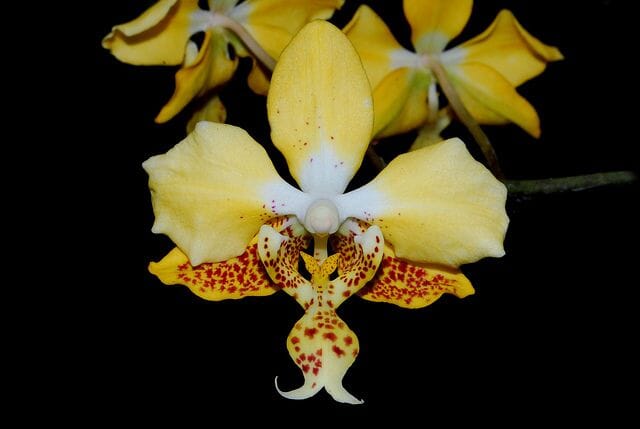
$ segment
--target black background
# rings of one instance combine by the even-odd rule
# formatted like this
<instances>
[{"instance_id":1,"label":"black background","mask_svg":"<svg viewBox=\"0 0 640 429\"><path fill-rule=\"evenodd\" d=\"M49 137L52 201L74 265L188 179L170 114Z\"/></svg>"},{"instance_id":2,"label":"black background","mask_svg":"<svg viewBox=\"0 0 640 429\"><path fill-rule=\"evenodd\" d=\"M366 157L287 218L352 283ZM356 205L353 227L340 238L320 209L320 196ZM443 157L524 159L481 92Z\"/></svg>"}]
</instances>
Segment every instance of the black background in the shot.
<instances>
[{"instance_id":1,"label":"black background","mask_svg":"<svg viewBox=\"0 0 640 429\"><path fill-rule=\"evenodd\" d=\"M187 113L162 126L152 120L172 93L174 67L135 67L120 63L98 45L111 26L137 17L152 1L111 1L93 14L95 25L96 115L99 131L95 147L105 166L97 210L104 218L96 228L98 246L106 252L93 288L99 288L101 297L83 307L100 319L99 327L91 336L91 360L100 363L81 369L89 390L103 392L115 387L117 393L100 400L106 417L127 409L143 416L203 417L214 424L221 415L241 421L256 418L277 420L300 413L331 416L419 418L427 425L432 418L485 420L491 422L574 422L583 418L615 420L630 406L623 389L634 388L638 316L634 304L637 257L637 186L617 187L514 201L507 204L511 222L505 245L507 256L463 267L477 293L462 300L447 295L430 307L414 311L352 298L342 306L339 313L360 338L361 353L343 381L348 390L366 403L358 407L335 404L324 391L304 402L283 400L272 386L276 374L284 391L298 386L303 380L285 348L286 335L303 312L286 294L219 302L202 301L184 287L166 287L146 271L147 262L158 260L173 246L168 238L150 233L153 217L142 161L165 151L183 138ZM637 55L630 42L629 7L622 1L494 1L477 1L468 26L450 47L483 31L501 8L510 8L525 28L544 42L559 47L567 59L550 65L545 73L518 89L537 109L542 121L542 137L536 141L514 126L486 127L509 178L542 178L637 168L636 111L624 104L633 94L635 72L628 62ZM289 178L281 156L270 146L264 99L246 89L247 62L243 62L233 81L222 92L230 124L241 126L270 150L281 174ZM399 41L410 48L409 32L399 1L367 1L386 19ZM410 135L383 143L382 153L390 159L414 137ZM341 27L348 22L360 2L348 0L332 21ZM353 186L365 183L371 176L365 164ZM446 134L470 140L462 127L451 127Z\"/></svg>"}]
</instances>

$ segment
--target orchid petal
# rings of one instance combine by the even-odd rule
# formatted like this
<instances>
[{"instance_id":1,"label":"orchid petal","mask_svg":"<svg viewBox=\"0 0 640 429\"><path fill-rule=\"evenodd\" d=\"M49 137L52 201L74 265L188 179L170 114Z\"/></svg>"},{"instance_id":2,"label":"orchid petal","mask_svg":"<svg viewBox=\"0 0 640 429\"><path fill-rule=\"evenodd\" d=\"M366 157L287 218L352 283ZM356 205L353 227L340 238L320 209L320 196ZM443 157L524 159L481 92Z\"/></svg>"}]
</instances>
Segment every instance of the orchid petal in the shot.
<instances>
[{"instance_id":1,"label":"orchid petal","mask_svg":"<svg viewBox=\"0 0 640 429\"><path fill-rule=\"evenodd\" d=\"M175 77L176 85L174 93L171 98L155 118L156 123L163 123L169 120L178 113L194 98L229 81L237 68L238 58L230 58L227 49L228 41L224 30L213 29L206 32L204 41L195 58L188 58L194 54L185 55L185 65L177 72ZM188 53L193 52L194 43L190 41L191 48L187 50Z\"/></svg>"},{"instance_id":2,"label":"orchid petal","mask_svg":"<svg viewBox=\"0 0 640 429\"><path fill-rule=\"evenodd\" d=\"M412 30L412 42L417 52L423 54L434 54L442 52L447 44L462 31L471 15L473 0L404 0L403 4L405 15Z\"/></svg>"},{"instance_id":3,"label":"orchid petal","mask_svg":"<svg viewBox=\"0 0 640 429\"><path fill-rule=\"evenodd\" d=\"M254 236L243 254L237 257L218 263L203 263L195 267L189 263L188 257L176 247L171 251L159 262L149 264L149 271L156 276L166 285L174 285L178 284L186 286L196 295L206 300L217 301L227 299L238 299L248 296L265 296L270 295L278 291L278 287L273 284L259 257L258 250L258 236ZM273 229L291 237L296 233L304 232L294 216L275 218L268 222Z\"/></svg>"},{"instance_id":4,"label":"orchid petal","mask_svg":"<svg viewBox=\"0 0 640 429\"><path fill-rule=\"evenodd\" d=\"M508 80L510 84L516 87L543 72L548 62L562 60L564 55L555 47L546 45L534 37L525 30L510 11L502 10L491 25L484 32L470 40L443 54L442 60L445 65L449 60L456 63L465 62L478 62L488 66L495 70Z\"/></svg>"},{"instance_id":5,"label":"orchid petal","mask_svg":"<svg viewBox=\"0 0 640 429\"><path fill-rule=\"evenodd\" d=\"M482 124L490 124L494 125L512 122L519 126L535 138L540 137L540 121L536 111L532 105L516 91L513 85L493 69L480 63L463 63L461 64L447 66L446 70L464 105L475 120Z\"/></svg>"},{"instance_id":6,"label":"orchid petal","mask_svg":"<svg viewBox=\"0 0 640 429\"><path fill-rule=\"evenodd\" d=\"M296 33L307 23L316 19L328 19L333 15L334 11L343 5L344 0L246 0L230 11L229 16L239 22L252 35L271 57L277 60L285 47Z\"/></svg>"},{"instance_id":7,"label":"orchid petal","mask_svg":"<svg viewBox=\"0 0 640 429\"><path fill-rule=\"evenodd\" d=\"M238 299L248 296L266 296L275 293L278 289L271 281L263 267L257 253L257 238L254 238L242 255L220 263L203 263L195 267L189 263L188 257L176 247L160 261L149 265L149 271L156 276L166 285L180 284L186 286L196 295L206 300L217 301L227 299Z\"/></svg>"},{"instance_id":8,"label":"orchid petal","mask_svg":"<svg viewBox=\"0 0 640 429\"><path fill-rule=\"evenodd\" d=\"M348 183L360 166L370 139L373 125L373 112L370 86L356 51L343 33L331 24L324 21L313 21L304 27L293 39L282 55L274 71L267 101L272 140L287 160L291 172L303 191L316 194L338 194L344 191Z\"/></svg>"},{"instance_id":9,"label":"orchid petal","mask_svg":"<svg viewBox=\"0 0 640 429\"><path fill-rule=\"evenodd\" d=\"M195 131L165 154L151 157L143 165L150 178L149 182L154 210L156 217L152 231L168 235L189 258L192 265L198 265L204 262L219 262L242 254L252 238L266 221L276 216L294 214L301 218L309 204L309 197L287 184L277 173L264 149L243 130L229 125L201 122L196 126Z\"/></svg>"},{"instance_id":10,"label":"orchid petal","mask_svg":"<svg viewBox=\"0 0 640 429\"><path fill-rule=\"evenodd\" d=\"M373 93L375 117L374 124L374 134L377 139L404 133L417 128L425 122L430 114L427 101L429 89L432 79L431 74L419 69L402 68L394 71L385 77L375 89Z\"/></svg>"},{"instance_id":11,"label":"orchid petal","mask_svg":"<svg viewBox=\"0 0 640 429\"><path fill-rule=\"evenodd\" d=\"M115 57L124 62L136 65L174 65L182 63L187 43L191 35L199 31L197 17L200 11L197 0L160 0L137 18L129 22L114 26L111 32L102 40L102 46L110 50Z\"/></svg>"},{"instance_id":12,"label":"orchid petal","mask_svg":"<svg viewBox=\"0 0 640 429\"><path fill-rule=\"evenodd\" d=\"M376 88L387 75L397 68L409 66L406 62L409 58L416 57L414 53L402 47L397 41L383 20L368 5L360 5L350 22L345 26L343 30L357 51L361 59L372 88ZM401 59L406 61L397 61Z\"/></svg>"},{"instance_id":13,"label":"orchid petal","mask_svg":"<svg viewBox=\"0 0 640 429\"><path fill-rule=\"evenodd\" d=\"M187 125L187 133L193 132L198 122L205 121L223 123L225 122L227 113L224 105L218 95L213 95L196 111L194 112Z\"/></svg>"},{"instance_id":14,"label":"orchid petal","mask_svg":"<svg viewBox=\"0 0 640 429\"><path fill-rule=\"evenodd\" d=\"M494 178L484 166L472 158L462 141L458 139L450 139L443 142L398 156L371 182L363 187L335 198L342 218L353 217L380 226L386 240L392 244L398 257L418 262L426 262L456 267L489 256L499 257L504 254L503 241L508 223L505 207L507 193L504 185Z\"/></svg>"},{"instance_id":15,"label":"orchid petal","mask_svg":"<svg viewBox=\"0 0 640 429\"><path fill-rule=\"evenodd\" d=\"M434 302L444 293L450 293L462 298L474 293L473 287L466 277L457 269L425 263L414 263L396 258L392 246L379 240L376 245L384 254L377 260L375 274L358 293L361 298L371 301L391 303L406 308L422 308ZM353 255L354 239L372 228L368 223L350 217L343 223L338 231L331 238L331 246L343 255ZM344 272L346 263L339 266L339 273ZM343 257L341 261L347 259Z\"/></svg>"},{"instance_id":16,"label":"orchid petal","mask_svg":"<svg viewBox=\"0 0 640 429\"><path fill-rule=\"evenodd\" d=\"M390 303L406 308L420 308L430 305L447 292L461 298L474 294L474 290L469 280L457 269L435 264L423 263L414 263L396 258L391 246L386 245L383 258L376 276L358 293L365 300Z\"/></svg>"}]
</instances>

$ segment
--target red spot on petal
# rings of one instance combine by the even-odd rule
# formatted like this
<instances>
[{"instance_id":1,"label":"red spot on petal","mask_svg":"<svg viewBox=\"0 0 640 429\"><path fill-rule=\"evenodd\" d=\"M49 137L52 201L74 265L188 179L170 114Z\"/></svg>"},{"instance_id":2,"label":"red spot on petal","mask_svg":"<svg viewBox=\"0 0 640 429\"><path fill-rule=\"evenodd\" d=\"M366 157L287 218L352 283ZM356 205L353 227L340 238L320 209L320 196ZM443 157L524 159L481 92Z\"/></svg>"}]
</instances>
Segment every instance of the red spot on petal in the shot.
<instances>
[{"instance_id":1,"label":"red spot on petal","mask_svg":"<svg viewBox=\"0 0 640 429\"><path fill-rule=\"evenodd\" d=\"M344 339L344 343L348 346L352 344L353 343L353 339L349 336L346 336Z\"/></svg>"},{"instance_id":2,"label":"red spot on petal","mask_svg":"<svg viewBox=\"0 0 640 429\"><path fill-rule=\"evenodd\" d=\"M310 367L308 364L304 364L303 366L302 364L302 369L304 373L307 373L309 371Z\"/></svg>"},{"instance_id":3,"label":"red spot on petal","mask_svg":"<svg viewBox=\"0 0 640 429\"><path fill-rule=\"evenodd\" d=\"M335 344L332 348L333 352L339 357L342 357L345 353L341 348L336 345Z\"/></svg>"},{"instance_id":4,"label":"red spot on petal","mask_svg":"<svg viewBox=\"0 0 640 429\"><path fill-rule=\"evenodd\" d=\"M316 333L317 333L317 329L315 328L306 328L303 334L311 339L313 339Z\"/></svg>"},{"instance_id":5,"label":"red spot on petal","mask_svg":"<svg viewBox=\"0 0 640 429\"><path fill-rule=\"evenodd\" d=\"M337 336L332 332L328 332L323 334L323 338L326 339L331 340L329 341L335 342L337 338Z\"/></svg>"},{"instance_id":6,"label":"red spot on petal","mask_svg":"<svg viewBox=\"0 0 640 429\"><path fill-rule=\"evenodd\" d=\"M292 337L290 341L291 341L292 344L296 344L300 342L300 339L299 338L294 336L295 337Z\"/></svg>"}]
</instances>

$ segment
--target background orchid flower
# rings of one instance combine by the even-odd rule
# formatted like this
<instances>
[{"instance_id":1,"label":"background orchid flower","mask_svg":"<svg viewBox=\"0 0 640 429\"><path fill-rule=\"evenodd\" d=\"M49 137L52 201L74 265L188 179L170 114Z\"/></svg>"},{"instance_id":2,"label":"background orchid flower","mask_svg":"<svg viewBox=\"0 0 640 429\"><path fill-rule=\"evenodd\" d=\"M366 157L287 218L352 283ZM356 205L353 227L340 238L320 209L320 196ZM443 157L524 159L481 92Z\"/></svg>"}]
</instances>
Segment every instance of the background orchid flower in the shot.
<instances>
[{"instance_id":1,"label":"background orchid flower","mask_svg":"<svg viewBox=\"0 0 640 429\"><path fill-rule=\"evenodd\" d=\"M459 34L466 25L472 10L473 0L403 0L404 12L411 28L411 37L415 52L406 49L398 43L382 19L368 6L362 5L344 30L360 54L373 88L376 111L374 134L378 137L394 135L419 127L430 119L435 120L438 109L436 82L440 85L458 115L452 95L456 96L475 121L481 124L501 124L512 122L536 138L540 135L539 117L532 105L516 92L516 87L541 73L548 62L563 59L559 49L544 44L528 33L508 10L502 10L491 25L483 33L453 48L445 49L449 42Z\"/></svg>"},{"instance_id":2,"label":"background orchid flower","mask_svg":"<svg viewBox=\"0 0 640 429\"><path fill-rule=\"evenodd\" d=\"M489 256L501 257L508 220L505 211L506 189L484 166L473 159L459 139L453 139L396 157L371 183L348 193L343 192L361 164L370 139L374 113L370 86L356 51L343 33L325 21L314 21L303 28L283 52L273 74L267 104L273 142L286 158L290 172L301 189L296 189L279 176L264 149L244 131L231 125L200 122L189 136L165 154L150 158L142 165L148 174L155 216L152 232L168 234L194 267L204 263L223 263L244 254L257 243L257 251L272 281L296 299L308 312L299 323L309 329L321 329L319 337L297 345L315 350L316 345L322 349L323 378L315 380L305 368L294 341L290 341L290 352L305 374L305 386L288 397L307 397L323 386L338 400L357 401L343 389L340 380L353 360L335 360L323 347L330 347L332 329L316 326L315 313L326 311L331 321L338 304L359 291L375 274L387 248L387 268L379 287L362 296L417 307L430 303L444 291L464 295L471 292L461 278L451 278L448 287L436 273L431 278L420 264L437 264L452 267L449 275L457 276L455 267ZM313 279L309 282L298 274L296 262L302 245L290 245L303 234L282 234L268 224L281 216L297 220L314 239L316 265L305 258ZM340 257L329 256L328 237L335 233L334 247ZM339 278L327 281L338 264ZM356 338L345 326L341 334ZM427 282L420 285L414 282L417 275ZM188 262L182 256L174 265ZM407 273L400 280L395 271ZM423 289L404 292L403 287ZM337 319L332 328L341 325Z\"/></svg>"},{"instance_id":3,"label":"background orchid flower","mask_svg":"<svg viewBox=\"0 0 640 429\"><path fill-rule=\"evenodd\" d=\"M313 19L328 19L345 0L247 0L240 3L236 0L208 0L209 10L200 9L198 0L160 0L133 21L114 26L112 30L103 40L103 46L121 61L136 65L182 65L175 77L175 90L173 95L154 120L159 123L166 122L182 110L195 97L203 96L231 79L238 65L238 58L230 54L229 50L232 45L239 56L253 58L253 67L248 78L248 84L257 93L266 95L269 79L264 69L272 70L278 56L294 34L307 22ZM225 118L224 106L215 94L196 113L196 118L217 121ZM199 47L192 39L193 35L204 31L204 39Z\"/></svg>"}]
</instances>

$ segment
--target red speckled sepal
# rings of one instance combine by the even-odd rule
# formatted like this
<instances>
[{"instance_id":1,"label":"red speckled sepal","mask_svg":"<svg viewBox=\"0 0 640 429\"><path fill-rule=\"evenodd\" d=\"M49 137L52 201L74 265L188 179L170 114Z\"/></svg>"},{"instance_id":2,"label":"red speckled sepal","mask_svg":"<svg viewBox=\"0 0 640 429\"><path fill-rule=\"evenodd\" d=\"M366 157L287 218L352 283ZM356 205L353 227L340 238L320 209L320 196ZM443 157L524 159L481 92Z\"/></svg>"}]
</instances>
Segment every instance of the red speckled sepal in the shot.
<instances>
[{"instance_id":1,"label":"red speckled sepal","mask_svg":"<svg viewBox=\"0 0 640 429\"><path fill-rule=\"evenodd\" d=\"M248 296L267 296L276 292L279 288L272 283L259 258L257 249L258 245L258 239L256 235L242 255L219 263L204 263L194 267L190 264L186 255L176 247L160 261L149 265L149 271L160 279L164 284L171 285L177 284L187 286L193 293L202 298L215 301L227 299L238 299ZM289 237L296 237L301 243L308 242L308 238L297 235L304 231L293 217L281 217L271 221L270 225Z\"/></svg>"},{"instance_id":2,"label":"red speckled sepal","mask_svg":"<svg viewBox=\"0 0 640 429\"><path fill-rule=\"evenodd\" d=\"M392 247L386 242L384 248L384 254L378 270L367 285L362 288L358 295L367 300L394 304L406 308L420 308L432 304L445 293L452 294L462 298L474 293L474 289L468 279L457 269L434 264L414 263L396 258ZM347 220L332 238L332 247L342 253L351 253L354 245L354 237L363 232L369 226L365 222L353 220ZM346 264L340 264L339 271L347 269Z\"/></svg>"}]
</instances>

